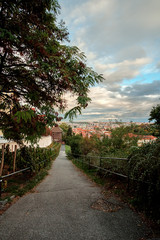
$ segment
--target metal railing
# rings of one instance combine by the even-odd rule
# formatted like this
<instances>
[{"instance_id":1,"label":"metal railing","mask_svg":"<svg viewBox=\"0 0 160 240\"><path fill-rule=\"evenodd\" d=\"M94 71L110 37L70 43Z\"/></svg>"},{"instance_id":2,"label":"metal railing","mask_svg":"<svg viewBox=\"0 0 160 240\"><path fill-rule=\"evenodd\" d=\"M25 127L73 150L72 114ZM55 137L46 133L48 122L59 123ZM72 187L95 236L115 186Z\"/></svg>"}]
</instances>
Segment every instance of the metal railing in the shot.
<instances>
[{"instance_id":1,"label":"metal railing","mask_svg":"<svg viewBox=\"0 0 160 240\"><path fill-rule=\"evenodd\" d=\"M2 184L3 180L14 175L16 175L20 173L28 170L32 168L31 167L27 167L27 168L22 169L12 173L2 176L0 176L0 196L1 198L2 190Z\"/></svg>"},{"instance_id":2,"label":"metal railing","mask_svg":"<svg viewBox=\"0 0 160 240\"><path fill-rule=\"evenodd\" d=\"M2 194L2 184L3 180L9 177L16 175L20 173L28 170L32 168L31 167L27 167L27 168L22 169L11 173L3 176L0 176L0 198ZM40 164L45 162L46 161L42 161L37 163L38 164L40 165Z\"/></svg>"},{"instance_id":3,"label":"metal railing","mask_svg":"<svg viewBox=\"0 0 160 240\"><path fill-rule=\"evenodd\" d=\"M0 176L0 198L2 194L2 186L3 180L10 177L26 171L29 170L33 169L31 168L33 167L26 167L26 168L13 172L6 175ZM41 164L45 162L45 160L42 161L37 163L36 162L37 166L39 164L40 165ZM57 145L58 146L56 143L53 147L55 148L53 149L57 149ZM56 153L53 154L56 155ZM1 164L1 159L0 162Z\"/></svg>"},{"instance_id":4,"label":"metal railing","mask_svg":"<svg viewBox=\"0 0 160 240\"><path fill-rule=\"evenodd\" d=\"M93 167L103 171L106 172L119 176L124 178L128 178L129 176L128 172L127 171L127 175L107 169L108 168L103 167L103 160L109 160L126 161L128 164L128 158L109 157L92 156L80 155L74 154L72 156L77 158L74 158L75 162L76 161L82 162L80 163L85 164L89 166L89 167ZM99 162L98 166L96 163L96 165L91 162L91 159L97 159L97 162Z\"/></svg>"},{"instance_id":5,"label":"metal railing","mask_svg":"<svg viewBox=\"0 0 160 240\"><path fill-rule=\"evenodd\" d=\"M127 158L110 157L92 156L80 155L74 154L72 154L67 155L73 157L75 161L81 162L81 163L83 167L83 164L89 165L87 166L90 167L96 168L104 172L105 173L109 172L108 173L119 176L126 179L127 181L127 188L129 191L131 181L136 182L141 182L145 184L152 184L153 186L155 185L153 182L153 184L148 181L142 181L144 180L134 178L130 176L130 171L131 171L130 167L128 163L129 163L129 159ZM105 160L110 160L125 161L127 163L126 170L126 174L124 174L121 172L116 172L109 169L103 167L103 161L102 163L103 158ZM99 165L94 165L96 164L91 163L90 159L95 158L99 160Z\"/></svg>"}]
</instances>

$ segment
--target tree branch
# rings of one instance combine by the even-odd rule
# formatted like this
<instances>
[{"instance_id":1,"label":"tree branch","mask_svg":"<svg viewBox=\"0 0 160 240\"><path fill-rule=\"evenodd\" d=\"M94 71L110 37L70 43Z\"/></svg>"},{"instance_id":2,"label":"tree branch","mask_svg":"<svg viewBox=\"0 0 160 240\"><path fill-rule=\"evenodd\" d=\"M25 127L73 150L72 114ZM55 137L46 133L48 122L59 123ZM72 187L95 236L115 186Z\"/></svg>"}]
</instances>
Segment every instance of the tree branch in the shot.
<instances>
[{"instance_id":1,"label":"tree branch","mask_svg":"<svg viewBox=\"0 0 160 240\"><path fill-rule=\"evenodd\" d=\"M7 52L4 52L6 53L2 56L1 57L0 69L0 73L1 73L4 66L4 62L7 55Z\"/></svg>"},{"instance_id":2,"label":"tree branch","mask_svg":"<svg viewBox=\"0 0 160 240\"><path fill-rule=\"evenodd\" d=\"M34 68L34 66L33 65L23 64L13 64L11 65L5 65L4 68L19 67L17 66L22 67L30 67Z\"/></svg>"}]
</instances>

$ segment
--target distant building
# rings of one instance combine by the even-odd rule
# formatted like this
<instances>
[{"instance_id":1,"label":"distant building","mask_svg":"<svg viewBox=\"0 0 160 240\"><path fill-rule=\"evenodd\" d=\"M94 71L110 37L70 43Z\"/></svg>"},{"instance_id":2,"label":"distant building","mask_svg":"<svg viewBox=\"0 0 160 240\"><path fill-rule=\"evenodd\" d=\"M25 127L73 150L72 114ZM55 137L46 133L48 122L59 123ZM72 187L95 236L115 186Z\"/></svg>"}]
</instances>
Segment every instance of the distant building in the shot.
<instances>
[{"instance_id":1,"label":"distant building","mask_svg":"<svg viewBox=\"0 0 160 240\"><path fill-rule=\"evenodd\" d=\"M103 134L109 138L111 138L111 131L104 131Z\"/></svg>"},{"instance_id":2,"label":"distant building","mask_svg":"<svg viewBox=\"0 0 160 240\"><path fill-rule=\"evenodd\" d=\"M132 133L128 133L128 136L131 138L135 137L138 138L138 143L137 141L138 146L141 146L146 143L150 143L157 140L157 137L155 137L151 135L137 135Z\"/></svg>"},{"instance_id":3,"label":"distant building","mask_svg":"<svg viewBox=\"0 0 160 240\"><path fill-rule=\"evenodd\" d=\"M53 141L58 142L62 142L62 129L60 127L56 126L52 128L52 134L51 132L53 140Z\"/></svg>"},{"instance_id":4,"label":"distant building","mask_svg":"<svg viewBox=\"0 0 160 240\"><path fill-rule=\"evenodd\" d=\"M141 136L141 137L138 141L138 146L141 146L146 143L150 143L157 140L157 138L151 135L143 135L145 136Z\"/></svg>"}]
</instances>

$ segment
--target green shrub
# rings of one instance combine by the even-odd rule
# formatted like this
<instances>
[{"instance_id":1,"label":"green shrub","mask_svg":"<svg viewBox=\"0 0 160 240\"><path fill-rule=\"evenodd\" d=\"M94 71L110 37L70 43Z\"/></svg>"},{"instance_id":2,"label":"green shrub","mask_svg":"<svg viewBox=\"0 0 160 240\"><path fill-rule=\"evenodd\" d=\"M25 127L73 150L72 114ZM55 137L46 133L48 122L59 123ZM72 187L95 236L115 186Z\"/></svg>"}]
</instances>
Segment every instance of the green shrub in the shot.
<instances>
[{"instance_id":1,"label":"green shrub","mask_svg":"<svg viewBox=\"0 0 160 240\"><path fill-rule=\"evenodd\" d=\"M81 147L82 141L83 139L81 135L74 135L76 136L72 136L70 139L69 144L71 148L72 155L75 157L79 157L77 156L82 154L82 150Z\"/></svg>"},{"instance_id":2,"label":"green shrub","mask_svg":"<svg viewBox=\"0 0 160 240\"><path fill-rule=\"evenodd\" d=\"M134 148L131 155L129 157L129 166L130 178L133 179L132 184L132 190L133 188L136 195L136 205L142 209L149 215L156 219L160 219L160 164L160 140L157 140L157 141L153 143L149 143L144 145L140 148Z\"/></svg>"},{"instance_id":3,"label":"green shrub","mask_svg":"<svg viewBox=\"0 0 160 240\"><path fill-rule=\"evenodd\" d=\"M51 161L58 153L59 152L60 144L58 143L54 143L54 141L51 145L46 148L42 148L38 147L35 148L31 146L27 147L28 146L24 146L19 149L17 149L16 156L16 170L24 169L25 168L30 167L32 172L37 172L41 169L47 166ZM9 166L8 167L8 171L11 172L12 172L13 168L13 157L14 159L13 153L9 151L9 146L7 146L5 150L4 157L5 161L5 165Z\"/></svg>"},{"instance_id":4,"label":"green shrub","mask_svg":"<svg viewBox=\"0 0 160 240\"><path fill-rule=\"evenodd\" d=\"M69 145L65 145L65 151L68 157L71 153L71 147Z\"/></svg>"}]
</instances>

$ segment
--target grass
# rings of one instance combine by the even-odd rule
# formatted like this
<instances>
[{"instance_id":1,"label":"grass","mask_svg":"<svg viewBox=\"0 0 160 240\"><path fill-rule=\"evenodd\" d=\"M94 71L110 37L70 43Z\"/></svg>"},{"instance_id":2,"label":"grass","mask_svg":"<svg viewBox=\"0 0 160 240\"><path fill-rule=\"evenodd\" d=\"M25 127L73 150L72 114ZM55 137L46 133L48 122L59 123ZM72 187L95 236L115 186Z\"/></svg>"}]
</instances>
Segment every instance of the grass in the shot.
<instances>
[{"instance_id":1,"label":"grass","mask_svg":"<svg viewBox=\"0 0 160 240\"><path fill-rule=\"evenodd\" d=\"M82 162L75 160L77 159L72 159L72 161L74 164L75 165L88 175L92 180L98 184L103 185L105 184L105 180L102 176L98 175L100 174L100 171L95 168L91 167L88 168L88 165Z\"/></svg>"},{"instance_id":2,"label":"grass","mask_svg":"<svg viewBox=\"0 0 160 240\"><path fill-rule=\"evenodd\" d=\"M68 156L71 152L71 147L69 145L65 145L65 151L67 155Z\"/></svg>"}]
</instances>

